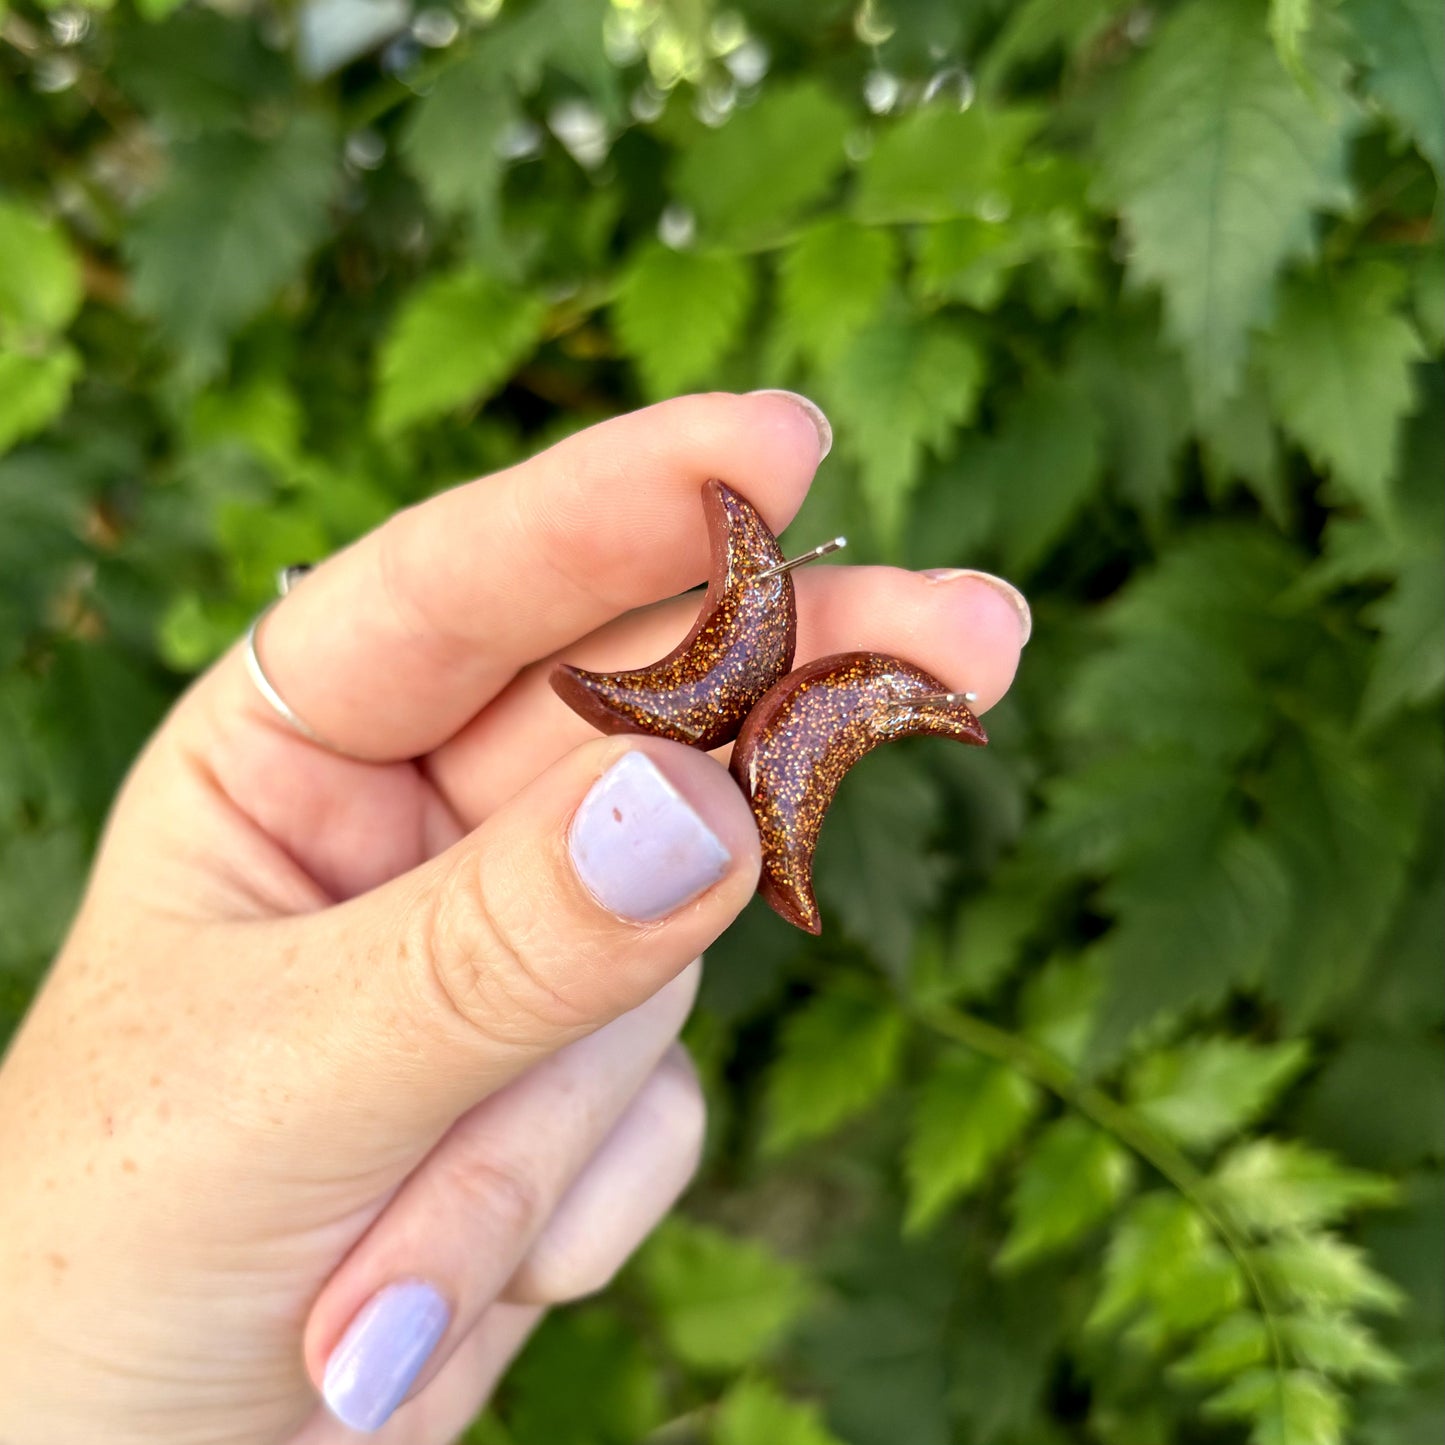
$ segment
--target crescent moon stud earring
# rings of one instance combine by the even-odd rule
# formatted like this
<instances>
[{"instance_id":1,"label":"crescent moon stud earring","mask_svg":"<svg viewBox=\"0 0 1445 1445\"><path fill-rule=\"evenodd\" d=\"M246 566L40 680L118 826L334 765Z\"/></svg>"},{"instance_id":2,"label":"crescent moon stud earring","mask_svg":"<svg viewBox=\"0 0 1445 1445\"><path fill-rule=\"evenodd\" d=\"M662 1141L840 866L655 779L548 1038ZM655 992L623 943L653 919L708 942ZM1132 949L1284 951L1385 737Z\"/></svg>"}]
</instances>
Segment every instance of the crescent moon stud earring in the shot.
<instances>
[{"instance_id":1,"label":"crescent moon stud earring","mask_svg":"<svg viewBox=\"0 0 1445 1445\"><path fill-rule=\"evenodd\" d=\"M561 663L551 672L550 685L574 711L605 733L636 732L665 737L708 751L733 740L751 708L791 667L796 643L796 604L791 571L845 546L845 538L836 538L799 557L785 560L772 531L746 499L717 479L703 486L703 503L711 550L711 571L701 613L684 641L665 657L646 667L621 672L596 672Z\"/></svg>"}]
</instances>

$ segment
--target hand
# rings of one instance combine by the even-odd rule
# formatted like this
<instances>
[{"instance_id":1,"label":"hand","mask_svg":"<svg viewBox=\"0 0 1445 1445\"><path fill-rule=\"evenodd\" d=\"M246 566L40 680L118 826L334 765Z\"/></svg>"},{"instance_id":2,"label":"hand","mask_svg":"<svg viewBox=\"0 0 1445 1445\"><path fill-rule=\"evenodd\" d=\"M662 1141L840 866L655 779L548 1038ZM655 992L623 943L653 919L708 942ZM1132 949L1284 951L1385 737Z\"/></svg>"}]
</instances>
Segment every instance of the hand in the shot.
<instances>
[{"instance_id":1,"label":"hand","mask_svg":"<svg viewBox=\"0 0 1445 1445\"><path fill-rule=\"evenodd\" d=\"M73 931L0 1073L0 1439L8 1445L333 1444L349 1434L319 1402L386 1441L438 1445L466 1426L546 1305L602 1286L680 1192L696 1163L703 1127L700 1093L675 1039L696 987L698 957L751 897L760 863L745 800L716 759L657 739L597 737L547 689L551 653L592 666L637 666L663 654L689 629L696 598L622 615L701 581L708 566L698 490L708 476L725 477L779 529L800 505L824 446L810 412L783 394L685 397L590 429L529 462L409 509L316 570L266 618L259 643L269 676L300 716L358 762L302 739L256 693L236 648L193 686L146 749L121 793ZM1024 631L1006 592L971 573L937 579L886 568L821 568L799 575L800 659L850 647L897 652L992 704L1011 681Z\"/></svg>"}]
</instances>

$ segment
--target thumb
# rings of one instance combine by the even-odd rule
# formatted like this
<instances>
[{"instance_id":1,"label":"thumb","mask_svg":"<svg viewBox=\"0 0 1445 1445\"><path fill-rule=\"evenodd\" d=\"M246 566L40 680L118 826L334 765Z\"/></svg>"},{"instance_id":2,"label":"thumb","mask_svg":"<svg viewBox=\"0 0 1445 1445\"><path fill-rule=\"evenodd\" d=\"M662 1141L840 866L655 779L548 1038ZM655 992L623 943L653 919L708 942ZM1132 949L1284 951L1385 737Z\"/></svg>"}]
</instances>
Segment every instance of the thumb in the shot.
<instances>
[{"instance_id":1,"label":"thumb","mask_svg":"<svg viewBox=\"0 0 1445 1445\"><path fill-rule=\"evenodd\" d=\"M697 958L739 913L755 890L760 864L757 832L746 801L718 761L678 744L651 738L608 738L587 743L556 763L465 839L431 862L361 897L296 922L313 937L303 946L312 958L330 958L330 1007L315 1014L305 1047L325 1060L349 1118L366 1117L368 1142L382 1149L430 1144L460 1114L543 1056L638 1005Z\"/></svg>"}]
</instances>

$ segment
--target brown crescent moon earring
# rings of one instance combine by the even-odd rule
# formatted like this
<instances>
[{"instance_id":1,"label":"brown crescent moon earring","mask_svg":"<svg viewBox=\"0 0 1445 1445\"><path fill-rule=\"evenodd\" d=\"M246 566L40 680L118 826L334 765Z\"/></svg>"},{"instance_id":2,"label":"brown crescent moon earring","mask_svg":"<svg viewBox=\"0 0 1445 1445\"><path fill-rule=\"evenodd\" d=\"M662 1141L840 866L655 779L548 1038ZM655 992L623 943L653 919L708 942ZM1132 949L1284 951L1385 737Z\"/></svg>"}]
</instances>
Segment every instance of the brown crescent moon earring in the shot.
<instances>
[{"instance_id":1,"label":"brown crescent moon earring","mask_svg":"<svg viewBox=\"0 0 1445 1445\"><path fill-rule=\"evenodd\" d=\"M730 769L751 804L761 835L763 866L758 890L780 917L813 934L821 933L821 919L812 886L813 857L823 820L842 778L863 756L882 743L912 735L948 737L977 747L987 744L987 734L970 707L974 694L951 692L938 678L902 660L877 653L850 652L817 659L791 672L768 691L744 722L732 754Z\"/></svg>"},{"instance_id":2,"label":"brown crescent moon earring","mask_svg":"<svg viewBox=\"0 0 1445 1445\"><path fill-rule=\"evenodd\" d=\"M711 551L711 573L702 611L690 633L674 651L648 667L619 672L594 672L561 663L551 672L551 687L574 711L605 733L638 732L661 736L709 751L734 739L752 707L791 666L796 642L796 606L791 569L845 546L845 538L837 538L800 557L786 561L773 534L750 503L719 480L710 480L703 485L702 497Z\"/></svg>"}]
</instances>

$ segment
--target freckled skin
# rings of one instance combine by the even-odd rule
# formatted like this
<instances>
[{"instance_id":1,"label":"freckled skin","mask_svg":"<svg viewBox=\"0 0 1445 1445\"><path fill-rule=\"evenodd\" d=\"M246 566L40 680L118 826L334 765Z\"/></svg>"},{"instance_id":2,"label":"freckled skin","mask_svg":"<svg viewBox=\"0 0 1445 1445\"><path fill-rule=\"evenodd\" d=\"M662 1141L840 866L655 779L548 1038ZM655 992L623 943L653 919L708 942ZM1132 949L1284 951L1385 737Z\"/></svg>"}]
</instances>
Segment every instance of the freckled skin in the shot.
<instances>
[{"instance_id":1,"label":"freckled skin","mask_svg":"<svg viewBox=\"0 0 1445 1445\"><path fill-rule=\"evenodd\" d=\"M730 769L751 804L761 835L763 867L758 891L782 918L813 934L821 933L821 919L812 886L813 857L824 818L843 776L869 751L888 740L916 735L947 737L980 747L988 742L983 727L965 703L933 699L891 707L890 702L950 691L944 682L905 661L875 653L854 652L825 657L801 666L771 688L746 719L733 750Z\"/></svg>"},{"instance_id":2,"label":"freckled skin","mask_svg":"<svg viewBox=\"0 0 1445 1445\"><path fill-rule=\"evenodd\" d=\"M757 575L785 560L776 540L755 509L720 480L705 482L702 496L712 555L711 577L701 613L691 632L671 654L646 668L601 674L560 663L551 674L551 686L573 710L605 733L642 732L710 750L733 740L749 711L791 665L796 641L796 607L793 580L788 572L760 581Z\"/></svg>"}]
</instances>

